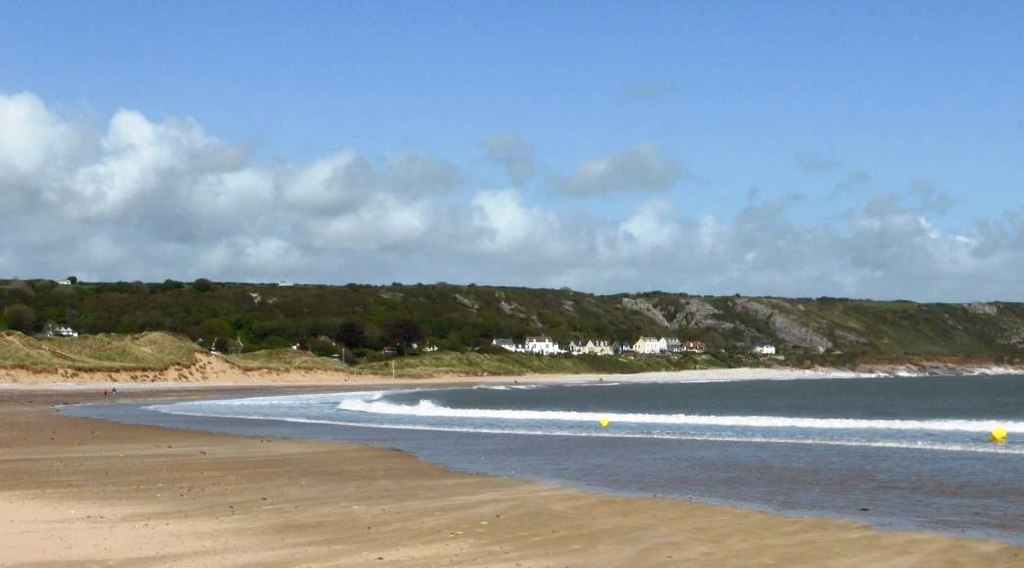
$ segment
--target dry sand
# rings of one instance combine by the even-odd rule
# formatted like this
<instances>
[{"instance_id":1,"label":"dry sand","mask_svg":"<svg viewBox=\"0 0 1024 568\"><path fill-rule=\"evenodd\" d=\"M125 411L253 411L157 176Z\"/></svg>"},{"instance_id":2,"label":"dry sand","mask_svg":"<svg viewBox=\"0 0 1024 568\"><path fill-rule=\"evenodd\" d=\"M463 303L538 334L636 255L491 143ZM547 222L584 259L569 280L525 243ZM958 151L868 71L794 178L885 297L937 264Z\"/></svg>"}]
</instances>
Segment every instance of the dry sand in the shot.
<instances>
[{"instance_id":1,"label":"dry sand","mask_svg":"<svg viewBox=\"0 0 1024 568\"><path fill-rule=\"evenodd\" d=\"M521 481L448 472L399 452L342 444L274 440L179 431L62 417L51 409L55 403L103 400L102 385L23 388L0 388L0 565L5 566L580 566L707 566L991 567L1024 566L1024 549L1001 543L906 532L883 532L852 522L791 518L669 499L606 496ZM223 387L194 387L182 390L120 386L119 399L225 394ZM325 389L321 387L230 387L233 395Z\"/></svg>"},{"instance_id":2,"label":"dry sand","mask_svg":"<svg viewBox=\"0 0 1024 568\"><path fill-rule=\"evenodd\" d=\"M196 353L196 364L185 367L175 366L165 370L97 370L87 371L68 368L56 370L36 371L0 366L0 387L7 386L31 387L35 386L82 385L93 386L106 383L149 384L164 386L191 384L245 385L262 384L378 384L391 381L391 377L380 377L346 372L344 367L338 366L339 371L290 369L242 369L220 357L204 353ZM537 375L510 377L493 376L489 377L445 376L434 378L405 378L399 374L398 379L418 383L478 383L482 381L533 381L584 382L606 377L619 381L698 380L730 380L742 378L804 378L869 375L828 369L752 368L733 368L640 373L628 375L587 374L567 375Z\"/></svg>"}]
</instances>

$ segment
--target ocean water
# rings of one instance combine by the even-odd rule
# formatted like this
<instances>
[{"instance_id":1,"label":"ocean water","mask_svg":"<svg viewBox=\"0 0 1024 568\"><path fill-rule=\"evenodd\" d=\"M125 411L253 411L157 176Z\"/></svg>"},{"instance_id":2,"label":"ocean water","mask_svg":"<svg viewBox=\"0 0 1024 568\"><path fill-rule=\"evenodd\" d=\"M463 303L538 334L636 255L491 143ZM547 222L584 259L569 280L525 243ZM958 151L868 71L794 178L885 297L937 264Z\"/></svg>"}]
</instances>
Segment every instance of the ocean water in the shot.
<instances>
[{"instance_id":1,"label":"ocean water","mask_svg":"<svg viewBox=\"0 0 1024 568\"><path fill-rule=\"evenodd\" d=\"M145 405L93 405L64 408L66 413L134 422L239 433L360 442L401 449L455 470L520 477L607 492L670 497L736 505L795 516L822 516L861 520L882 528L915 529L1002 539L1024 545L1024 376L988 376L837 378L648 383L603 381L584 384L393 390L177 402ZM1008 432L1007 442L992 443L989 432L1000 427Z\"/></svg>"}]
</instances>

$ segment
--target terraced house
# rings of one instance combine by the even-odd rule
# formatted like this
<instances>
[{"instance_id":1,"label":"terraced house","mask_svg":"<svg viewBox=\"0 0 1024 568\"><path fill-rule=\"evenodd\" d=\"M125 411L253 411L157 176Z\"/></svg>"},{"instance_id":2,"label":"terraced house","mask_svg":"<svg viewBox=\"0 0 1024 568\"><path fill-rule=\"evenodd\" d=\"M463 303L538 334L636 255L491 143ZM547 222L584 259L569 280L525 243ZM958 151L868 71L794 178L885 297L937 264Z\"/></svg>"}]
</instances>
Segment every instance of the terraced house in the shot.
<instances>
[{"instance_id":1,"label":"terraced house","mask_svg":"<svg viewBox=\"0 0 1024 568\"><path fill-rule=\"evenodd\" d=\"M621 347L619 343L606 340L577 340L572 342L569 347L569 352L575 355L618 355L621 351Z\"/></svg>"},{"instance_id":2,"label":"terraced house","mask_svg":"<svg viewBox=\"0 0 1024 568\"><path fill-rule=\"evenodd\" d=\"M526 352L544 355L552 355L565 352L559 348L559 344L555 342L548 336L532 336L526 338L525 345Z\"/></svg>"},{"instance_id":3,"label":"terraced house","mask_svg":"<svg viewBox=\"0 0 1024 568\"><path fill-rule=\"evenodd\" d=\"M668 341L664 338L659 338L642 336L633 344L633 351L638 354L644 354L648 355L655 354L664 354L668 352Z\"/></svg>"}]
</instances>

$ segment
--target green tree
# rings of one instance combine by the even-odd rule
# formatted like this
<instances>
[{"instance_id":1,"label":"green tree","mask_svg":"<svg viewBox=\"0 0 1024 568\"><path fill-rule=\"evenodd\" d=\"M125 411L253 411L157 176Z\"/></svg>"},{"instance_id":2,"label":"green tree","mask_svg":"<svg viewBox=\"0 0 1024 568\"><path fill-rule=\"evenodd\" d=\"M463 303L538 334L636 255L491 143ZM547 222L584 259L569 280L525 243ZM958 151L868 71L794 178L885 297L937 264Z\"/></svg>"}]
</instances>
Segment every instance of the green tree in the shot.
<instances>
[{"instance_id":1,"label":"green tree","mask_svg":"<svg viewBox=\"0 0 1024 568\"><path fill-rule=\"evenodd\" d=\"M218 338L228 338L233 337L234 331L229 323L224 318L208 318L199 325L199 331L206 340L212 341Z\"/></svg>"},{"instance_id":2,"label":"green tree","mask_svg":"<svg viewBox=\"0 0 1024 568\"><path fill-rule=\"evenodd\" d=\"M204 293L212 291L214 286L212 281L206 278L199 278L194 281L192 286L195 291Z\"/></svg>"},{"instance_id":3,"label":"green tree","mask_svg":"<svg viewBox=\"0 0 1024 568\"><path fill-rule=\"evenodd\" d=\"M162 284L158 285L157 291L161 292L165 292L184 288L185 284L181 282L170 279L166 279Z\"/></svg>"},{"instance_id":4,"label":"green tree","mask_svg":"<svg viewBox=\"0 0 1024 568\"><path fill-rule=\"evenodd\" d=\"M4 314L8 328L29 334L39 331L38 323L39 319L35 310L24 304L13 304L5 309Z\"/></svg>"},{"instance_id":5,"label":"green tree","mask_svg":"<svg viewBox=\"0 0 1024 568\"><path fill-rule=\"evenodd\" d=\"M422 329L417 322L409 318L401 317L389 321L384 327L384 335L385 341L397 347L400 354L403 353L414 343L421 342L424 336Z\"/></svg>"},{"instance_id":6,"label":"green tree","mask_svg":"<svg viewBox=\"0 0 1024 568\"><path fill-rule=\"evenodd\" d=\"M368 345L367 340L362 323L347 321L339 324L335 339L338 343L349 348L360 348Z\"/></svg>"},{"instance_id":7,"label":"green tree","mask_svg":"<svg viewBox=\"0 0 1024 568\"><path fill-rule=\"evenodd\" d=\"M30 283L16 279L11 281L8 287L8 295L12 298L25 302L30 302L36 295L33 287Z\"/></svg>"},{"instance_id":8,"label":"green tree","mask_svg":"<svg viewBox=\"0 0 1024 568\"><path fill-rule=\"evenodd\" d=\"M332 342L318 338L309 341L308 345L311 352L319 356L330 356L338 353L338 350Z\"/></svg>"}]
</instances>

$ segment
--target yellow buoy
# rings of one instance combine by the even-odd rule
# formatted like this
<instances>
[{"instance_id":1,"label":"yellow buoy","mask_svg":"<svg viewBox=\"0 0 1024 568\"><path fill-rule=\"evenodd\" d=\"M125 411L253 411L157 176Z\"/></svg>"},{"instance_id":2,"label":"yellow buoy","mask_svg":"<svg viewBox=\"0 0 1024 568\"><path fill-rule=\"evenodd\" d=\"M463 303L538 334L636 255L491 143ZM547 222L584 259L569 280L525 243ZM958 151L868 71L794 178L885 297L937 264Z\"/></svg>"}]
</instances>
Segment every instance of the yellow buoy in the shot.
<instances>
[{"instance_id":1,"label":"yellow buoy","mask_svg":"<svg viewBox=\"0 0 1024 568\"><path fill-rule=\"evenodd\" d=\"M605 417L601 417L599 421L599 425L602 427L607 427L609 424L609 419Z\"/></svg>"},{"instance_id":2,"label":"yellow buoy","mask_svg":"<svg viewBox=\"0 0 1024 568\"><path fill-rule=\"evenodd\" d=\"M997 427L991 431L990 435L993 442L1005 442L1007 437L1007 431L1001 427Z\"/></svg>"}]
</instances>

